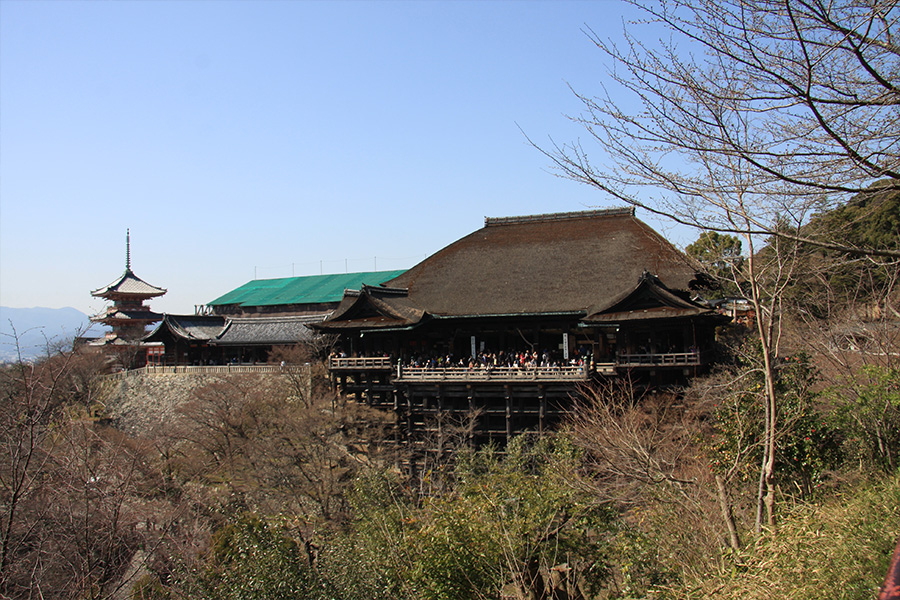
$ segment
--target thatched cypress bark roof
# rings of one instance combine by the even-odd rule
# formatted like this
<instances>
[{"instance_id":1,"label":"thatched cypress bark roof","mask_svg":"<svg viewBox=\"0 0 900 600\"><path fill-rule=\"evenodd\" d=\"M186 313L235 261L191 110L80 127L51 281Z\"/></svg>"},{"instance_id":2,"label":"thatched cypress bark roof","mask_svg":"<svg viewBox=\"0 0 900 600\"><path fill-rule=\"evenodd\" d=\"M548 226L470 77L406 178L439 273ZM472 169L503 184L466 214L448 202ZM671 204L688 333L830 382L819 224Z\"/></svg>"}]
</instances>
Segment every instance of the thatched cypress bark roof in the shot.
<instances>
[{"instance_id":1,"label":"thatched cypress bark roof","mask_svg":"<svg viewBox=\"0 0 900 600\"><path fill-rule=\"evenodd\" d=\"M488 219L483 228L453 243L382 286L364 286L357 292L348 292L334 313L316 328L335 332L358 329L414 328L431 318L510 317L533 315L566 315L601 322L614 317L655 318L697 314L705 311L676 291L687 290L695 274L685 255L636 217L632 208ZM667 309L651 314L643 307L631 306L648 273L652 273L653 301Z\"/></svg>"},{"instance_id":2,"label":"thatched cypress bark roof","mask_svg":"<svg viewBox=\"0 0 900 600\"><path fill-rule=\"evenodd\" d=\"M444 248L398 277L384 283L387 287L408 289L408 303L436 316L509 315L572 312L586 312L592 307L606 306L631 291L645 272L653 273L670 289L686 289L695 275L685 256L655 231L635 217L633 209L613 209L486 220L484 227Z\"/></svg>"}]
</instances>

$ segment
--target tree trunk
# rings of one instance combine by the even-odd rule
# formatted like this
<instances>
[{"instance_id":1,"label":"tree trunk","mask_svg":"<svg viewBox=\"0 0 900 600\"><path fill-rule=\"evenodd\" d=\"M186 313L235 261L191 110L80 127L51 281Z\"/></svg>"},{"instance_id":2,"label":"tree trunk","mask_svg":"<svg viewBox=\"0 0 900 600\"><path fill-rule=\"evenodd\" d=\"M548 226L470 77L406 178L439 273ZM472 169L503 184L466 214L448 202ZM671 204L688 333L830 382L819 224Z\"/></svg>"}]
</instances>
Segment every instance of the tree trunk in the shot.
<instances>
[{"instance_id":1,"label":"tree trunk","mask_svg":"<svg viewBox=\"0 0 900 600\"><path fill-rule=\"evenodd\" d=\"M775 374L773 366L773 340L776 317L774 306L767 306L769 314L764 310L755 265L755 259L752 237L747 236L750 255L747 262L752 304L756 313L756 324L762 354L764 382L764 404L763 453L760 468L760 477L757 495L757 510L754 530L759 535L762 529L764 511L767 527L774 527L774 460L776 447L775 434L777 401L775 391Z\"/></svg>"},{"instance_id":2,"label":"tree trunk","mask_svg":"<svg viewBox=\"0 0 900 600\"><path fill-rule=\"evenodd\" d=\"M729 545L734 550L740 550L741 546L740 541L735 523L731 506L728 498L724 480L722 476L717 474L715 477L718 491L718 499L723 519L727 527L729 535Z\"/></svg>"}]
</instances>

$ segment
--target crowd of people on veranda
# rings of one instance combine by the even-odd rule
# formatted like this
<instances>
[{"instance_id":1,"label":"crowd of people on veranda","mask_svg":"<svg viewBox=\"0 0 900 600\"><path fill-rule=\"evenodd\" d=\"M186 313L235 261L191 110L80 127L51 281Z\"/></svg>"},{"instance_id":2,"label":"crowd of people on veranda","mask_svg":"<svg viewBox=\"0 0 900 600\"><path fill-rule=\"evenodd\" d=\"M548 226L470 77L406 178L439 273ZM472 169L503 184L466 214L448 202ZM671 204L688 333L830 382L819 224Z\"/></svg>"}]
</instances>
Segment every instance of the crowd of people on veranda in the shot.
<instances>
[{"instance_id":1,"label":"crowd of people on veranda","mask_svg":"<svg viewBox=\"0 0 900 600\"><path fill-rule=\"evenodd\" d=\"M583 347L575 350L571 356L567 359L560 355L551 353L546 350L494 351L482 351L474 356L455 356L451 354L417 354L402 358L398 361L401 368L426 368L431 369L454 368L481 369L489 370L497 368L510 368L527 369L546 368L583 367L590 359L590 351ZM332 356L341 357L346 355L338 351Z\"/></svg>"}]
</instances>

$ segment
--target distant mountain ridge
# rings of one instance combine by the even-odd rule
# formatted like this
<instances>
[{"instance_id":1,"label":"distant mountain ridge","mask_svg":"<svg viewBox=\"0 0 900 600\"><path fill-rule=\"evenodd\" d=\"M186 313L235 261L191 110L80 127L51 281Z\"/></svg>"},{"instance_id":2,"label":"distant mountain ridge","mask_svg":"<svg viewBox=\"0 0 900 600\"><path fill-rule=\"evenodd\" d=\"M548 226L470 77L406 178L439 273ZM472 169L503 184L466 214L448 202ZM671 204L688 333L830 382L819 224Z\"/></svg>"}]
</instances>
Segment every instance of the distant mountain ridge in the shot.
<instances>
[{"instance_id":1,"label":"distant mountain ridge","mask_svg":"<svg viewBox=\"0 0 900 600\"><path fill-rule=\"evenodd\" d=\"M88 315L70 307L55 309L39 307L31 308L15 308L0 306L0 362L11 362L17 360L20 352L22 359L29 360L46 354L47 346L70 341L76 335L85 335L97 337L104 335L105 329L91 324ZM16 342L17 337L19 349L17 353Z\"/></svg>"}]
</instances>

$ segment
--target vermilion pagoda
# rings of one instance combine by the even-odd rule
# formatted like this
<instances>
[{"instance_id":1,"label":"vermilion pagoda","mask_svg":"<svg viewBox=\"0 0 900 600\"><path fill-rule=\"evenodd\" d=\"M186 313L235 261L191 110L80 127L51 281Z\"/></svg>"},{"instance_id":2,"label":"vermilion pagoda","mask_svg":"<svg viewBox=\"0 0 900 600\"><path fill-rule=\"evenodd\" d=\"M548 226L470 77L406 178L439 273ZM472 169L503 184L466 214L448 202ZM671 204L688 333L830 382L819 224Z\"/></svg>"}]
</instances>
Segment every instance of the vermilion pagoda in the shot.
<instances>
[{"instance_id":1,"label":"vermilion pagoda","mask_svg":"<svg viewBox=\"0 0 900 600\"><path fill-rule=\"evenodd\" d=\"M148 284L132 272L130 260L130 229L126 235L126 270L120 277L106 286L91 292L92 296L100 297L113 303L104 312L91 317L91 321L106 324L113 330L105 336L104 344L135 344L145 335L147 325L161 320L163 315L152 312L145 302L151 298L164 295L168 290Z\"/></svg>"}]
</instances>

